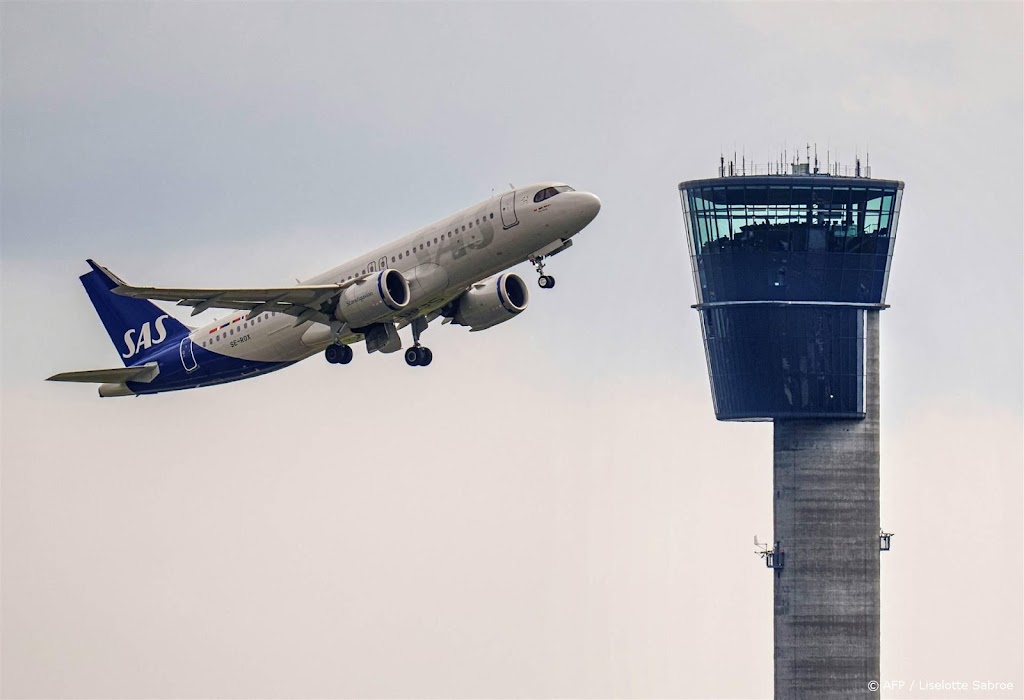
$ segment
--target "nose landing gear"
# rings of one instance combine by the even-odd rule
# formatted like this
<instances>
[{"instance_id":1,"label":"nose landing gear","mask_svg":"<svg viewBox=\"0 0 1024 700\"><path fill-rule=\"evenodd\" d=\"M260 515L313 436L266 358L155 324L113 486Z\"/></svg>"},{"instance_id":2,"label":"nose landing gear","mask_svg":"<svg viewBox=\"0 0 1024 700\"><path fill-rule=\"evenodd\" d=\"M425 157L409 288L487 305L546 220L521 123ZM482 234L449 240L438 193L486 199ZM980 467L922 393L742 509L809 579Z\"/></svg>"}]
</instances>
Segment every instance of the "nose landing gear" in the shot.
<instances>
[{"instance_id":1,"label":"nose landing gear","mask_svg":"<svg viewBox=\"0 0 1024 700\"><path fill-rule=\"evenodd\" d=\"M534 265L539 275L538 283L541 288L546 289L552 289L555 285L555 278L552 276L544 274L544 255L537 255L529 258L530 262Z\"/></svg>"}]
</instances>

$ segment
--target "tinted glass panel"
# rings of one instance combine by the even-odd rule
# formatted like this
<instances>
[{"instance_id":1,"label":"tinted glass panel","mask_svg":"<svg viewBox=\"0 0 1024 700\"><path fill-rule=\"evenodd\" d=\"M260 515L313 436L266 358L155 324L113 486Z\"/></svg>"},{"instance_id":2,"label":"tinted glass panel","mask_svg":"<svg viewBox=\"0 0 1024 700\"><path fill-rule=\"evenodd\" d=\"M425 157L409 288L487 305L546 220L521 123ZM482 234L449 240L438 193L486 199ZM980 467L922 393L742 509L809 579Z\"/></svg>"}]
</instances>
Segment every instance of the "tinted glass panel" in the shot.
<instances>
[{"instance_id":1,"label":"tinted glass panel","mask_svg":"<svg viewBox=\"0 0 1024 700\"><path fill-rule=\"evenodd\" d=\"M823 416L862 417L864 413L863 398L864 372L864 310L838 307L761 307L743 306L704 309L701 316L716 413L719 420Z\"/></svg>"},{"instance_id":2,"label":"tinted glass panel","mask_svg":"<svg viewBox=\"0 0 1024 700\"><path fill-rule=\"evenodd\" d=\"M822 300L880 304L884 299L891 244L895 231L900 192L894 187L887 189L874 182L861 184L848 178L826 183L770 185L740 183L691 189L683 199L688 244L697 261L697 294L700 302L747 300Z\"/></svg>"}]
</instances>

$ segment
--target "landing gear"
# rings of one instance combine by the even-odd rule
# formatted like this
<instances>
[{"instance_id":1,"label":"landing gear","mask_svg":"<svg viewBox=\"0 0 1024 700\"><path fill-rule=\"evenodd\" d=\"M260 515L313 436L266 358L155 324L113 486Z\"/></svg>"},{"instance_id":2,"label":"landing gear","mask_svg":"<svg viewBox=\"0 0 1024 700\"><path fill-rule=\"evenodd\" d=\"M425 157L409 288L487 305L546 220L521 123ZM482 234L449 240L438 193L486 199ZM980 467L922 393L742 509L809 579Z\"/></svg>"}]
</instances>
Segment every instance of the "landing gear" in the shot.
<instances>
[{"instance_id":1,"label":"landing gear","mask_svg":"<svg viewBox=\"0 0 1024 700\"><path fill-rule=\"evenodd\" d=\"M428 366L432 360L432 354L431 350L420 345L420 336L426 329L429 323L426 318L421 316L413 320L411 324L413 337L414 345L405 351L405 361L410 366Z\"/></svg>"},{"instance_id":2,"label":"landing gear","mask_svg":"<svg viewBox=\"0 0 1024 700\"><path fill-rule=\"evenodd\" d=\"M538 283L541 288L546 289L552 289L555 285L555 277L544 274L544 256L540 255L529 258L530 262L534 265L539 275Z\"/></svg>"},{"instance_id":3,"label":"landing gear","mask_svg":"<svg viewBox=\"0 0 1024 700\"><path fill-rule=\"evenodd\" d=\"M405 352L405 361L410 366L428 366L432 360L432 351L425 347L416 346L408 348Z\"/></svg>"},{"instance_id":4,"label":"landing gear","mask_svg":"<svg viewBox=\"0 0 1024 700\"><path fill-rule=\"evenodd\" d=\"M329 364L348 364L353 358L353 351L351 347L343 344L332 344L325 349L325 358Z\"/></svg>"}]
</instances>

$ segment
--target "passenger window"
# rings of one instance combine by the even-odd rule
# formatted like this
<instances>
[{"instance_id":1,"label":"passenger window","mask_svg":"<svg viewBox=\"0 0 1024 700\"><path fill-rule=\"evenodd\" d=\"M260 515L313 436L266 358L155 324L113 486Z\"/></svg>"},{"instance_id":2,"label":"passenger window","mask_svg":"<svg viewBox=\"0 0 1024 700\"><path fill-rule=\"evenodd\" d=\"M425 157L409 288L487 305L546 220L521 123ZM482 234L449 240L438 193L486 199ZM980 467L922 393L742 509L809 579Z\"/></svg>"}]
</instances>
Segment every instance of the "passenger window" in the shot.
<instances>
[{"instance_id":1,"label":"passenger window","mask_svg":"<svg viewBox=\"0 0 1024 700\"><path fill-rule=\"evenodd\" d=\"M421 243L419 247L420 247L420 250L423 250L424 248L424 244Z\"/></svg>"},{"instance_id":2,"label":"passenger window","mask_svg":"<svg viewBox=\"0 0 1024 700\"><path fill-rule=\"evenodd\" d=\"M436 236L434 239L434 243L437 244L438 240L438 239Z\"/></svg>"},{"instance_id":3,"label":"passenger window","mask_svg":"<svg viewBox=\"0 0 1024 700\"><path fill-rule=\"evenodd\" d=\"M462 227L462 231L464 232L466 231L466 227L464 224Z\"/></svg>"},{"instance_id":4,"label":"passenger window","mask_svg":"<svg viewBox=\"0 0 1024 700\"><path fill-rule=\"evenodd\" d=\"M431 243L430 244L430 240L427 240L426 245L428 247L430 247Z\"/></svg>"},{"instance_id":5,"label":"passenger window","mask_svg":"<svg viewBox=\"0 0 1024 700\"><path fill-rule=\"evenodd\" d=\"M493 221L494 215L493 213L492 213L490 213L490 219L492 219Z\"/></svg>"},{"instance_id":6,"label":"passenger window","mask_svg":"<svg viewBox=\"0 0 1024 700\"><path fill-rule=\"evenodd\" d=\"M453 237L452 236L452 234L449 230L448 235L449 238Z\"/></svg>"},{"instance_id":7,"label":"passenger window","mask_svg":"<svg viewBox=\"0 0 1024 700\"><path fill-rule=\"evenodd\" d=\"M470 230L473 226L473 224L472 220L469 224L469 225Z\"/></svg>"},{"instance_id":8,"label":"passenger window","mask_svg":"<svg viewBox=\"0 0 1024 700\"><path fill-rule=\"evenodd\" d=\"M403 258L403 254L401 253L399 253L398 258L401 259Z\"/></svg>"},{"instance_id":9,"label":"passenger window","mask_svg":"<svg viewBox=\"0 0 1024 700\"><path fill-rule=\"evenodd\" d=\"M391 259L392 262L395 262L396 261L396 257L394 256L392 256Z\"/></svg>"}]
</instances>

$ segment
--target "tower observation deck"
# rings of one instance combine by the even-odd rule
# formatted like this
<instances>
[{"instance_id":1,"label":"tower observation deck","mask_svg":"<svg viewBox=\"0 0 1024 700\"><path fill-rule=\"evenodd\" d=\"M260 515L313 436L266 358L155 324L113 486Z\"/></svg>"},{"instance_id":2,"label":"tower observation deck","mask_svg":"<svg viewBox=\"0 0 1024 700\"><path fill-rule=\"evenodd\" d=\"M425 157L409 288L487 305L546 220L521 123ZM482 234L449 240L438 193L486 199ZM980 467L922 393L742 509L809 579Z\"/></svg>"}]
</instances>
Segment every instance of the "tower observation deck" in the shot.
<instances>
[{"instance_id":1,"label":"tower observation deck","mask_svg":"<svg viewBox=\"0 0 1024 700\"><path fill-rule=\"evenodd\" d=\"M721 167L717 178L686 181L679 186L716 417L722 421L774 421L774 557L775 698L876 697L879 678L879 459L878 314L884 307L904 183L863 177L859 162L848 174L837 165L822 173L807 163L795 163L783 174L782 169Z\"/></svg>"}]
</instances>

